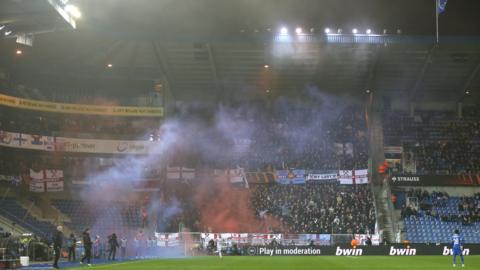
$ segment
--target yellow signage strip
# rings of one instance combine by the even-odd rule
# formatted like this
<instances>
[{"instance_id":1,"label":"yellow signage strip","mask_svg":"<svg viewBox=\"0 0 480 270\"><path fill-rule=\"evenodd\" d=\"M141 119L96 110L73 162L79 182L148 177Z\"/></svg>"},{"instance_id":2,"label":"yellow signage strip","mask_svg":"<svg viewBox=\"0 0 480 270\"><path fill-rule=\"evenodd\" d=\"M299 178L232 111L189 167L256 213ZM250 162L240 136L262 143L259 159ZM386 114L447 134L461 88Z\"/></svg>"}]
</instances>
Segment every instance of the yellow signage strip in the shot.
<instances>
[{"instance_id":1,"label":"yellow signage strip","mask_svg":"<svg viewBox=\"0 0 480 270\"><path fill-rule=\"evenodd\" d=\"M0 94L0 105L23 109L35 110L48 112L67 113L77 114L100 115L123 116L150 117L162 117L164 116L162 107L144 107L122 106L102 106L96 105L74 104L50 102L26 99Z\"/></svg>"}]
</instances>

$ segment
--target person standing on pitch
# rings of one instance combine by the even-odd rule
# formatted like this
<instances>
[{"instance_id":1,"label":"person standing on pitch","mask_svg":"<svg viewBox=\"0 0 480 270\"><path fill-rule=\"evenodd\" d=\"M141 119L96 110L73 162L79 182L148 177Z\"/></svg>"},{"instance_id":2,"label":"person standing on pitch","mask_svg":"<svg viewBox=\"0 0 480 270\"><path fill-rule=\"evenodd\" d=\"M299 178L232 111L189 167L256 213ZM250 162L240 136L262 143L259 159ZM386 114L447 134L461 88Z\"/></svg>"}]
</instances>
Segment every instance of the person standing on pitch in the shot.
<instances>
[{"instance_id":1,"label":"person standing on pitch","mask_svg":"<svg viewBox=\"0 0 480 270\"><path fill-rule=\"evenodd\" d=\"M126 259L126 254L127 244L127 240L125 236L120 240L121 256L121 258L124 259Z\"/></svg>"},{"instance_id":2,"label":"person standing on pitch","mask_svg":"<svg viewBox=\"0 0 480 270\"><path fill-rule=\"evenodd\" d=\"M62 234L63 227L59 225L53 239L53 246L55 254L54 259L53 267L57 269L59 269L58 263L61 253L61 251L63 243L63 232Z\"/></svg>"},{"instance_id":3,"label":"person standing on pitch","mask_svg":"<svg viewBox=\"0 0 480 270\"><path fill-rule=\"evenodd\" d=\"M74 234L72 232L69 238L67 243L68 245L68 260L69 262L76 261L76 255L75 251L76 245L76 241L77 241Z\"/></svg>"},{"instance_id":4,"label":"person standing on pitch","mask_svg":"<svg viewBox=\"0 0 480 270\"><path fill-rule=\"evenodd\" d=\"M454 235L452 237L452 243L453 263L453 267L456 267L456 259L457 255L459 255L461 260L462 266L463 267L465 267L464 263L463 250L462 241L459 234L459 230L455 230L454 233Z\"/></svg>"},{"instance_id":5,"label":"person standing on pitch","mask_svg":"<svg viewBox=\"0 0 480 270\"><path fill-rule=\"evenodd\" d=\"M84 253L85 253L80 262L80 264L84 264L83 263L86 259L87 261L88 266L91 266L90 259L91 261L92 243L90 236L90 230L87 228L83 233L83 237Z\"/></svg>"},{"instance_id":6,"label":"person standing on pitch","mask_svg":"<svg viewBox=\"0 0 480 270\"><path fill-rule=\"evenodd\" d=\"M222 240L218 239L217 244L217 251L220 258L221 259L223 259L222 252L222 246L221 241Z\"/></svg>"},{"instance_id":7,"label":"person standing on pitch","mask_svg":"<svg viewBox=\"0 0 480 270\"><path fill-rule=\"evenodd\" d=\"M113 262L115 259L117 246L118 248L119 246L116 234L114 232L109 239L109 243L108 241L110 251L109 252L108 260L112 260Z\"/></svg>"}]
</instances>

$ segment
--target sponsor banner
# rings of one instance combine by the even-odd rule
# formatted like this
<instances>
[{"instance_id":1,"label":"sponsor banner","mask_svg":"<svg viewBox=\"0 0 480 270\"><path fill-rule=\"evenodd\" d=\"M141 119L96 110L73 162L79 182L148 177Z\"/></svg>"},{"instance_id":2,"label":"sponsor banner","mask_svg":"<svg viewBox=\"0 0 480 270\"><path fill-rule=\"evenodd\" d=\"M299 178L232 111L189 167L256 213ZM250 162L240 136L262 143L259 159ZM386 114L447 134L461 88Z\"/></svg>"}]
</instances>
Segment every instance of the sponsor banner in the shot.
<instances>
[{"instance_id":1,"label":"sponsor banner","mask_svg":"<svg viewBox=\"0 0 480 270\"><path fill-rule=\"evenodd\" d=\"M247 248L247 254L251 256L317 256L322 255L322 250L320 247L298 246L273 247L262 246L252 246Z\"/></svg>"},{"instance_id":2,"label":"sponsor banner","mask_svg":"<svg viewBox=\"0 0 480 270\"><path fill-rule=\"evenodd\" d=\"M353 248L350 246L340 245L338 246L330 246L326 247L314 246L286 246L278 247L256 246L251 246L245 247L245 254L252 256L431 256L452 256L452 251L450 247L446 245L411 245L407 247L397 245L399 246L357 246L357 248ZM480 245L476 244L465 245L463 251L463 255L467 256L476 255L480 255Z\"/></svg>"},{"instance_id":3,"label":"sponsor banner","mask_svg":"<svg viewBox=\"0 0 480 270\"><path fill-rule=\"evenodd\" d=\"M109 140L86 139L55 137L55 151L73 152L90 153L120 154L143 154L156 153L155 148L156 142L146 141L131 141Z\"/></svg>"},{"instance_id":4,"label":"sponsor banner","mask_svg":"<svg viewBox=\"0 0 480 270\"><path fill-rule=\"evenodd\" d=\"M338 178L338 171L310 171L307 176L306 179L308 181L320 181L337 180Z\"/></svg>"},{"instance_id":5,"label":"sponsor banner","mask_svg":"<svg viewBox=\"0 0 480 270\"><path fill-rule=\"evenodd\" d=\"M480 175L459 175L455 176L445 175L393 175L390 179L392 185L395 186L475 186L480 185Z\"/></svg>"},{"instance_id":6,"label":"sponsor banner","mask_svg":"<svg viewBox=\"0 0 480 270\"><path fill-rule=\"evenodd\" d=\"M92 115L128 116L143 117L163 117L163 107L144 107L122 106L102 106L96 105L74 104L49 102L19 98L0 94L0 105L23 109L36 110L41 111L63 113L83 114Z\"/></svg>"}]
</instances>

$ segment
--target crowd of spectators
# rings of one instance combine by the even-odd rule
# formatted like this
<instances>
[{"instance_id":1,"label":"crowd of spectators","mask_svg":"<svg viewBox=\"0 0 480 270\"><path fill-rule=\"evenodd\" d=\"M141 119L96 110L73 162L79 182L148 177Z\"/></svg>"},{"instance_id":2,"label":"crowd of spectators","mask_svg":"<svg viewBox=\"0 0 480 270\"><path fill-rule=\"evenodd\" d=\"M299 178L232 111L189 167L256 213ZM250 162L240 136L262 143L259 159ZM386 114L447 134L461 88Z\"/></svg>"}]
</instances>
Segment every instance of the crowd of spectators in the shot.
<instances>
[{"instance_id":1,"label":"crowd of spectators","mask_svg":"<svg viewBox=\"0 0 480 270\"><path fill-rule=\"evenodd\" d=\"M110 156L86 156L76 155L54 156L41 152L35 151L27 153L21 153L20 155L18 150L7 148L0 148L0 155L10 158L0 159L0 175L17 176L29 175L31 169L37 170L44 169L50 169L63 170L66 182L77 181L85 181L93 175L98 174L112 168L120 168L126 161L120 157ZM160 179L165 172L164 168L160 168L152 164L146 164L141 168L140 177L143 179Z\"/></svg>"},{"instance_id":2,"label":"crowd of spectators","mask_svg":"<svg viewBox=\"0 0 480 270\"><path fill-rule=\"evenodd\" d=\"M409 198L415 198L417 202L413 201L403 207L401 214L402 218L407 218L413 216L419 216L424 215L439 219L440 220L446 222L454 222L461 223L464 225L469 225L476 222L480 222L480 193L475 194L473 197L462 197L458 204L458 211L452 212L439 212L438 209L448 207L448 203L450 196L445 192L434 192L430 193L424 190L417 189L415 190L411 190L406 193Z\"/></svg>"},{"instance_id":3,"label":"crowd of spectators","mask_svg":"<svg viewBox=\"0 0 480 270\"><path fill-rule=\"evenodd\" d=\"M321 113L309 107L290 107L286 110L280 110L270 113L254 108L250 108L240 117L250 123L251 137L248 147L249 151L238 157L227 154L218 165L226 167L239 165L252 170L263 169L287 169L287 168L336 170L341 169L367 169L369 148L366 133L366 123L361 107L352 105L331 113L326 117L326 113ZM250 112L257 111L256 115Z\"/></svg>"},{"instance_id":4,"label":"crowd of spectators","mask_svg":"<svg viewBox=\"0 0 480 270\"><path fill-rule=\"evenodd\" d=\"M17 110L2 108L2 114L0 114L0 130L5 131L47 136L57 136L92 139L126 139L149 140L154 137L158 136L157 131L162 121L157 118L142 118L102 116L95 116L38 112L25 110L20 113Z\"/></svg>"},{"instance_id":5,"label":"crowd of spectators","mask_svg":"<svg viewBox=\"0 0 480 270\"><path fill-rule=\"evenodd\" d=\"M415 116L411 117L399 112L386 112L384 118L384 123L385 145L403 146L404 156L407 164L411 163L416 174L446 174L450 175L467 174L475 174L480 172L480 111L478 107L470 107L464 109L464 116L460 118L452 113L424 111L417 112ZM409 169L402 172L407 173L413 170Z\"/></svg>"},{"instance_id":6,"label":"crowd of spectators","mask_svg":"<svg viewBox=\"0 0 480 270\"><path fill-rule=\"evenodd\" d=\"M252 204L259 218L271 215L281 220L284 224L289 232L294 233L303 233L348 234L357 233L364 234L373 233L375 222L375 215L373 203L373 198L368 185L358 185L354 187L341 186L337 183L325 183L321 184L289 185L262 185L256 186L252 192Z\"/></svg>"}]
</instances>

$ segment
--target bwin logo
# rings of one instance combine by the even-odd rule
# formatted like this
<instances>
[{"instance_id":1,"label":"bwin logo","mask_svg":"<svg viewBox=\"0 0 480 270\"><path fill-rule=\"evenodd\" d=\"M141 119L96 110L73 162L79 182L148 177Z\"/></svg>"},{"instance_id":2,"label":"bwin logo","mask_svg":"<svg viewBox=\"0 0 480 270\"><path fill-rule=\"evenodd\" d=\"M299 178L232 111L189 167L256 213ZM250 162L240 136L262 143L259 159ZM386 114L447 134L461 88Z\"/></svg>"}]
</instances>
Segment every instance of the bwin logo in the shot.
<instances>
[{"instance_id":1,"label":"bwin logo","mask_svg":"<svg viewBox=\"0 0 480 270\"><path fill-rule=\"evenodd\" d=\"M453 250L451 249L446 246L445 245L443 251L442 255L444 256L453 255ZM462 253L465 257L466 256L470 255L470 249L463 249Z\"/></svg>"},{"instance_id":2,"label":"bwin logo","mask_svg":"<svg viewBox=\"0 0 480 270\"><path fill-rule=\"evenodd\" d=\"M341 248L337 246L336 252L336 256L362 256L363 254L363 250L361 249L341 249Z\"/></svg>"},{"instance_id":3,"label":"bwin logo","mask_svg":"<svg viewBox=\"0 0 480 270\"><path fill-rule=\"evenodd\" d=\"M416 249L412 248L413 249L407 248L408 249L402 248L397 249L392 246L391 246L389 255L392 256L415 256L416 254Z\"/></svg>"}]
</instances>

